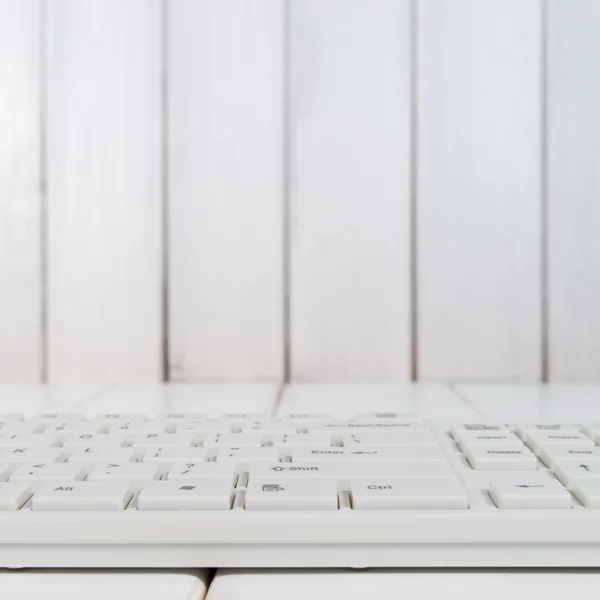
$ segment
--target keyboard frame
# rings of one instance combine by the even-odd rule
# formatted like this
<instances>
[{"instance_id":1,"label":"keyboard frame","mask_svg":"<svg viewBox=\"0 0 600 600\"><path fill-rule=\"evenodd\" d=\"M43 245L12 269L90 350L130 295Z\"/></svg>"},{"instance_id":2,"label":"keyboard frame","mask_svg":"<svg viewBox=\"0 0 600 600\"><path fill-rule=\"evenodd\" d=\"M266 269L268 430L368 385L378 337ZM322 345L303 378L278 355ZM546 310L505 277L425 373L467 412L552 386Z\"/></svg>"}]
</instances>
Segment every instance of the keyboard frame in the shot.
<instances>
[{"instance_id":1,"label":"keyboard frame","mask_svg":"<svg viewBox=\"0 0 600 600\"><path fill-rule=\"evenodd\" d=\"M123 512L35 513L29 510L0 514L0 568L175 568L222 567L252 568L303 567L321 568L332 567L480 567L503 568L536 567L600 567L600 511L574 510L501 511L484 507L462 511L354 511L345 507L336 512L298 511L259 513L236 507L228 512L164 512L142 513L131 507ZM41 387L28 404L11 394L3 412L85 412L87 417L109 412L143 412L150 418L160 412L263 412L265 418L282 416L286 412L326 412L340 419L360 411L413 412L436 426L485 420L505 422L600 420L600 385L590 389L529 386L501 393L511 402L498 402L498 386L490 386L491 401L477 400L477 413L442 386L420 384L406 390L404 386L289 386L277 410L273 389L257 400L246 385L236 388L235 398L215 399L215 386L189 385L186 390L156 388L156 399L145 391L141 400L124 387L108 393L106 397L58 407L45 397L47 392ZM193 391L193 411L189 398Z\"/></svg>"},{"instance_id":2,"label":"keyboard frame","mask_svg":"<svg viewBox=\"0 0 600 600\"><path fill-rule=\"evenodd\" d=\"M254 567L551 567L600 567L600 512L551 510L486 512L467 511L374 511L367 514L349 509L332 512L323 511L251 513L241 508L235 508L228 512L208 511L200 513L166 512L142 513L133 508L119 513L92 512L72 513L36 513L26 510L0 515L0 566L7 568L36 567L227 567L249 568Z\"/></svg>"}]
</instances>

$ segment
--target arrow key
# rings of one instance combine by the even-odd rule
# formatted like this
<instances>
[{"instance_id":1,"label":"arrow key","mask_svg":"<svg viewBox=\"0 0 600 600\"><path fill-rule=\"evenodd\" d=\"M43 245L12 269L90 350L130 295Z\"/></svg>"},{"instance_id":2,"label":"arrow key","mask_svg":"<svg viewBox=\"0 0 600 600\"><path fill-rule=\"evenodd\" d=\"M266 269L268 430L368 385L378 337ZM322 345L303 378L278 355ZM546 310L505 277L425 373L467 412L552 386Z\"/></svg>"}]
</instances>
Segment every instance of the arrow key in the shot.
<instances>
[{"instance_id":1,"label":"arrow key","mask_svg":"<svg viewBox=\"0 0 600 600\"><path fill-rule=\"evenodd\" d=\"M557 478L567 487L572 487L581 480L600 479L600 461L594 461L586 459L580 461L570 460L557 460L554 464L554 472Z\"/></svg>"},{"instance_id":2,"label":"arrow key","mask_svg":"<svg viewBox=\"0 0 600 600\"><path fill-rule=\"evenodd\" d=\"M499 509L571 509L571 495L557 480L549 479L543 483L539 480L529 482L526 476L521 482L501 480L490 481L489 495Z\"/></svg>"}]
</instances>

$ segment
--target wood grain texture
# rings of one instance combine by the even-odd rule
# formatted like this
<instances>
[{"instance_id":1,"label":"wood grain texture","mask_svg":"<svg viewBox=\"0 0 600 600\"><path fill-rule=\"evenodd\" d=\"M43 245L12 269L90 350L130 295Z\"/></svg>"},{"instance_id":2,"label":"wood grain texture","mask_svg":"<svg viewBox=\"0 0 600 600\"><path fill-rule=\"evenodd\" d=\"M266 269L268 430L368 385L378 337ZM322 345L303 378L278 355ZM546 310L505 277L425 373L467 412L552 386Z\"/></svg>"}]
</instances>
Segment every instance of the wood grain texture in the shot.
<instances>
[{"instance_id":1,"label":"wood grain texture","mask_svg":"<svg viewBox=\"0 0 600 600\"><path fill-rule=\"evenodd\" d=\"M291 257L291 371L294 381L394 382L408 379L410 371L409 195L410 14L408 1L386 0L298 0L291 3L290 26L291 61L290 178Z\"/></svg>"},{"instance_id":2,"label":"wood grain texture","mask_svg":"<svg viewBox=\"0 0 600 600\"><path fill-rule=\"evenodd\" d=\"M548 7L548 186L549 352L550 379L556 381L600 381L600 91L600 80L598 73L600 66L600 3L594 0L550 0Z\"/></svg>"},{"instance_id":3,"label":"wood grain texture","mask_svg":"<svg viewBox=\"0 0 600 600\"><path fill-rule=\"evenodd\" d=\"M283 209L284 4L282 0L174 0L168 3L169 134L170 272L170 369L172 380L281 380L283 376Z\"/></svg>"},{"instance_id":4,"label":"wood grain texture","mask_svg":"<svg viewBox=\"0 0 600 600\"><path fill-rule=\"evenodd\" d=\"M541 368L541 69L541 3L537 0L423 0L418 3L419 41L418 243L419 373L422 379L538 380Z\"/></svg>"},{"instance_id":5,"label":"wood grain texture","mask_svg":"<svg viewBox=\"0 0 600 600\"><path fill-rule=\"evenodd\" d=\"M41 318L42 314L41 261L41 181L40 158L41 121L40 68L40 2L36 0L0 0L0 382L34 382L40 380L42 359Z\"/></svg>"},{"instance_id":6,"label":"wood grain texture","mask_svg":"<svg viewBox=\"0 0 600 600\"><path fill-rule=\"evenodd\" d=\"M159 0L58 0L48 3L47 61L48 111L48 273L49 377L51 381L152 381L161 378L161 32Z\"/></svg>"}]
</instances>

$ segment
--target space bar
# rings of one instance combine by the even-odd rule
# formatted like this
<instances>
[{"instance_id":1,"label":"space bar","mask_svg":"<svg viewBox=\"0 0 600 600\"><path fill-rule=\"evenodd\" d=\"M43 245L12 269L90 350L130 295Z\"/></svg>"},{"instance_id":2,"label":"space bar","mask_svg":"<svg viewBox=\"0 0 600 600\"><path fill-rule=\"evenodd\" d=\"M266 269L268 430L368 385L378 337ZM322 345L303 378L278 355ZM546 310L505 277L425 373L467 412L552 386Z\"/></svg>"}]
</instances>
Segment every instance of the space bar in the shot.
<instances>
[{"instance_id":1,"label":"space bar","mask_svg":"<svg viewBox=\"0 0 600 600\"><path fill-rule=\"evenodd\" d=\"M251 466L249 473L249 479L295 478L308 479L330 479L339 482L345 482L349 480L381 478L389 479L442 478L452 478L456 477L450 466L444 462L424 462L372 463L344 461L340 462L320 462L300 461L292 463L257 463Z\"/></svg>"}]
</instances>

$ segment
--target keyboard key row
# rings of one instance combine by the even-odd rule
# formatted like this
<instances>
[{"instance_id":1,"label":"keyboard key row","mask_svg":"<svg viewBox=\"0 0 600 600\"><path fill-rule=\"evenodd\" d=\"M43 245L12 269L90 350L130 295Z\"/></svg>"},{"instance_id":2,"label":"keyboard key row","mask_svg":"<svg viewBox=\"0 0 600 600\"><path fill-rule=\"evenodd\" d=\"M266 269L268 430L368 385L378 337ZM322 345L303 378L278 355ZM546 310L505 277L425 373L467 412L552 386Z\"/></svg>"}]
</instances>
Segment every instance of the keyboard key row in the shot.
<instances>
[{"instance_id":1,"label":"keyboard key row","mask_svg":"<svg viewBox=\"0 0 600 600\"><path fill-rule=\"evenodd\" d=\"M142 463L103 463L90 465L68 463L37 463L21 465L14 469L0 468L0 479L15 481L80 480L129 480L140 482L162 478L169 480L184 480L221 478L233 482L241 469L233 462L188 462L176 463L169 467L154 462ZM378 463L342 461L334 462L298 462L294 463L269 461L264 463L252 463L248 465L248 474L250 481L276 477L287 480L328 479L340 485L347 485L350 480L369 479L375 477L389 479L455 478L455 474L446 462L401 462L397 463L385 462Z\"/></svg>"},{"instance_id":2,"label":"keyboard key row","mask_svg":"<svg viewBox=\"0 0 600 600\"><path fill-rule=\"evenodd\" d=\"M127 508L135 495L133 508L142 511L182 511L189 510L222 511L232 509L235 490L231 482L224 479L209 479L188 481L147 481L136 495L134 485L129 481L65 481L46 483L35 488L25 482L0 482L0 511L16 511L27 505L32 511L121 511ZM350 481L348 496L350 503L347 507L359 511L392 510L465 510L469 508L468 493L456 479L418 479L392 480L373 477L369 479ZM250 481L243 491L243 507L248 511L323 510L327 511L340 509L338 489L332 480L292 480L277 478ZM570 493L555 479L532 484L498 480L490 485L490 496L500 510L571 509L574 497L587 509L600 509L600 481L579 482Z\"/></svg>"},{"instance_id":3,"label":"keyboard key row","mask_svg":"<svg viewBox=\"0 0 600 600\"><path fill-rule=\"evenodd\" d=\"M321 414L308 414L286 415L274 420L265 419L260 413L231 413L212 418L204 414L166 414L150 420L144 414L121 414L99 415L86 420L81 414L47 414L24 420L21 415L0 415L0 434L7 435L50 432L89 433L114 433L118 432L141 433L229 433L258 431L266 434L323 433L328 435L340 431L373 431L418 432L427 433L429 429L427 425L422 419L412 416L389 413L391 417L380 417L381 413L358 415L354 419L336 420L329 415Z\"/></svg>"},{"instance_id":4,"label":"keyboard key row","mask_svg":"<svg viewBox=\"0 0 600 600\"><path fill-rule=\"evenodd\" d=\"M294 462L305 460L312 460L324 462L356 461L380 462L446 462L446 457L440 448L432 446L379 447L373 446L338 447L284 446L230 447L212 447L170 446L153 448L137 447L113 447L107 446L83 447L73 446L71 447L41 447L0 449L0 464L14 464L34 462L81 462L85 463L138 461L145 462L157 462L169 464L183 461L194 462L210 460L234 462L240 465L267 461L290 460Z\"/></svg>"},{"instance_id":5,"label":"keyboard key row","mask_svg":"<svg viewBox=\"0 0 600 600\"><path fill-rule=\"evenodd\" d=\"M26 503L32 511L121 511L128 507L135 493L130 481L95 482L67 481L48 483L35 489L22 482L0 483L0 510L8 511L20 510ZM417 480L395 481L374 478L369 480L351 482L349 496L353 510L451 510L468 508L467 495L457 480ZM339 509L338 492L335 482L324 480L284 480L274 479L250 482L244 492L244 507L247 511L310 510L330 511ZM213 511L231 510L235 491L230 482L218 479L188 482L155 481L146 483L137 495L135 509L142 511L204 510Z\"/></svg>"},{"instance_id":6,"label":"keyboard key row","mask_svg":"<svg viewBox=\"0 0 600 600\"><path fill-rule=\"evenodd\" d=\"M242 433L211 433L204 435L192 432L176 433L154 433L144 434L119 431L110 433L83 433L73 434L53 432L37 433L20 433L12 435L0 435L0 448L31 447L111 447L132 446L138 448L153 448L173 446L190 446L201 445L206 448L231 447L257 447L268 445L287 447L331 447L336 440L324 433L267 433L260 431L250 431ZM375 445L382 446L437 446L437 441L429 434L342 434L338 441L345 446Z\"/></svg>"},{"instance_id":7,"label":"keyboard key row","mask_svg":"<svg viewBox=\"0 0 600 600\"><path fill-rule=\"evenodd\" d=\"M455 472L447 463L435 462L376 463L343 461L333 462L307 462L251 464L248 475L250 484L254 486L277 479L280 483L293 484L292 490L314 481L331 482L339 490L350 490L355 486L375 479L383 481L394 490L407 484L416 490L420 489L419 481L437 482L442 487L450 480L461 487L489 490L490 496L499 508L562 508L570 506L570 497L563 486L576 488L578 484L597 479L600 487L600 463L592 463L592 467L572 461L560 461L557 465L557 481L550 471L486 471L458 472L463 483L459 484ZM199 481L219 480L232 488L239 477L236 464L219 462L199 462L195 463L177 463L166 470L161 463L112 463L89 466L74 463L27 464L12 470L0 467L0 480L38 484L52 481L59 482L124 482L138 490L155 480L194 485ZM385 498L392 492L385 492Z\"/></svg>"}]
</instances>

